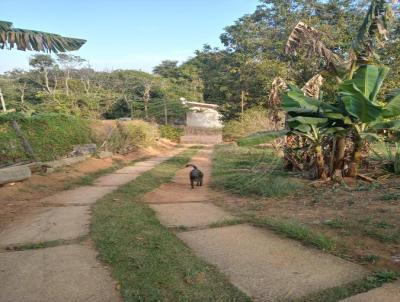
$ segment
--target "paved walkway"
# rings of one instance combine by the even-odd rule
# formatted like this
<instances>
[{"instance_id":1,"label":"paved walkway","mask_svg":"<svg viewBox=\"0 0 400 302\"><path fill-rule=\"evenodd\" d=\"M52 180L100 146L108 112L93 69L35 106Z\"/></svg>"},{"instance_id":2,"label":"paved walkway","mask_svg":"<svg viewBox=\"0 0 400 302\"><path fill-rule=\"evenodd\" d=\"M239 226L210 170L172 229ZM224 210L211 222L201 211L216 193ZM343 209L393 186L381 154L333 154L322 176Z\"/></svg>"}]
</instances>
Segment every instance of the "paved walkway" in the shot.
<instances>
[{"instance_id":1,"label":"paved walkway","mask_svg":"<svg viewBox=\"0 0 400 302\"><path fill-rule=\"evenodd\" d=\"M164 185L145 196L145 201L154 209L162 223L169 227L178 227L181 231L177 233L178 237L193 249L195 253L206 261L218 267L229 279L233 284L246 293L256 301L278 301L299 298L325 289L343 285L362 278L367 275L366 271L360 266L312 248L305 247L296 241L280 237L270 231L243 224L229 226L227 222L234 218L228 213L213 204L213 200L222 196L212 191L208 185L211 172L211 159L212 149L199 152L192 160L205 174L205 186L191 189L188 182L189 167L178 171L173 181ZM364 296L357 300L345 300L351 302L383 302L400 301L399 295L393 296L393 292L382 288L388 300L378 300ZM397 300L389 300L390 297L397 297Z\"/></svg>"},{"instance_id":2,"label":"paved walkway","mask_svg":"<svg viewBox=\"0 0 400 302\"><path fill-rule=\"evenodd\" d=\"M36 213L14 223L0 233L0 302L116 302L121 300L114 281L105 267L96 259L97 253L88 241L79 240L89 234L90 214L90 205L119 187L133 180L141 174L180 152L182 149L177 149L164 156L156 157L121 169L113 173L98 178L92 186L85 186L61 192L42 200L43 207L38 209ZM6 248L31 245L42 244L51 241L58 241L61 245L56 247L18 251L7 251Z\"/></svg>"}]
</instances>

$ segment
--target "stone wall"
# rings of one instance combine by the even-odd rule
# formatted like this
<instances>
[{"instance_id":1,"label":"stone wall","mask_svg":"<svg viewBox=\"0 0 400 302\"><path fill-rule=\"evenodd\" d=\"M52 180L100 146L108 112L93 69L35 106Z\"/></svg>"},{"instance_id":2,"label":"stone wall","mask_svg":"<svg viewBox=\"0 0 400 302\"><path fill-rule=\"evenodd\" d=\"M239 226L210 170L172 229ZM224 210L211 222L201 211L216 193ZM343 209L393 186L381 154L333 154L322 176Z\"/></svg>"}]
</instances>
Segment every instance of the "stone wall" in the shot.
<instances>
[{"instance_id":1,"label":"stone wall","mask_svg":"<svg viewBox=\"0 0 400 302\"><path fill-rule=\"evenodd\" d=\"M220 120L221 116L216 110L210 109L203 109L205 110L197 111L192 111L187 113L186 120L186 124L188 127L203 128L213 128L222 129L223 126L221 121Z\"/></svg>"}]
</instances>

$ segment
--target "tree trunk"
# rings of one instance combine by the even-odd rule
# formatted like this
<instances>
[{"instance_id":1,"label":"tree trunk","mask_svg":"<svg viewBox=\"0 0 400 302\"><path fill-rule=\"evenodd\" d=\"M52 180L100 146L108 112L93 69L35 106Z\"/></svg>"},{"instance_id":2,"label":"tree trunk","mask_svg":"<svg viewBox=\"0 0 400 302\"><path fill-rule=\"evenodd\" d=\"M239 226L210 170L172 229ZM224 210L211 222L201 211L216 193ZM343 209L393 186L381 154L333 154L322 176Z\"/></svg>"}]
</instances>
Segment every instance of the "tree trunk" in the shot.
<instances>
[{"instance_id":1,"label":"tree trunk","mask_svg":"<svg viewBox=\"0 0 400 302\"><path fill-rule=\"evenodd\" d=\"M70 77L70 71L71 70L67 69L65 81L65 85L66 95L69 96L69 84L68 84Z\"/></svg>"},{"instance_id":2,"label":"tree trunk","mask_svg":"<svg viewBox=\"0 0 400 302\"><path fill-rule=\"evenodd\" d=\"M168 123L168 115L167 106L167 102L164 98L164 115L165 125L169 124Z\"/></svg>"},{"instance_id":3,"label":"tree trunk","mask_svg":"<svg viewBox=\"0 0 400 302\"><path fill-rule=\"evenodd\" d=\"M146 83L144 88L144 92L143 97L144 103L145 115L145 119L148 120L148 105L150 98L151 84L147 83Z\"/></svg>"},{"instance_id":4,"label":"tree trunk","mask_svg":"<svg viewBox=\"0 0 400 302\"><path fill-rule=\"evenodd\" d=\"M25 91L27 85L25 82L22 87L21 85L19 88L19 89L21 93L20 98L22 104L24 103Z\"/></svg>"},{"instance_id":5,"label":"tree trunk","mask_svg":"<svg viewBox=\"0 0 400 302\"><path fill-rule=\"evenodd\" d=\"M48 93L51 94L51 90L49 86L48 70L46 69L45 68L44 72L45 86L47 90Z\"/></svg>"},{"instance_id":6,"label":"tree trunk","mask_svg":"<svg viewBox=\"0 0 400 302\"><path fill-rule=\"evenodd\" d=\"M0 99L3 111L4 112L6 112L7 111L5 102L3 96L1 89L0 87Z\"/></svg>"},{"instance_id":7,"label":"tree trunk","mask_svg":"<svg viewBox=\"0 0 400 302\"><path fill-rule=\"evenodd\" d=\"M243 89L241 92L241 114L243 120L244 107L245 93L245 92Z\"/></svg>"}]
</instances>

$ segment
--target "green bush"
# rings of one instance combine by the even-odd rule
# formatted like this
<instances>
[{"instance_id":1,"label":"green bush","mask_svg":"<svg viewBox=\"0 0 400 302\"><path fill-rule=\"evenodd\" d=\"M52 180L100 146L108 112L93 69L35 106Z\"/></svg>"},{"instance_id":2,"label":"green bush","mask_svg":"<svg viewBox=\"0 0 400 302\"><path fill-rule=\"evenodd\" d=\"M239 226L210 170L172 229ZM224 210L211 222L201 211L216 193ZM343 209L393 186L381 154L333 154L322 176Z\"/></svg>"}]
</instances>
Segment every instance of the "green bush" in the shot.
<instances>
[{"instance_id":1,"label":"green bush","mask_svg":"<svg viewBox=\"0 0 400 302\"><path fill-rule=\"evenodd\" d=\"M273 124L268 116L268 112L265 108L261 107L253 107L253 108L246 110L239 120L232 120L227 122L224 127L223 131L224 139L228 141L233 141L253 133L261 131L273 130Z\"/></svg>"},{"instance_id":2,"label":"green bush","mask_svg":"<svg viewBox=\"0 0 400 302\"><path fill-rule=\"evenodd\" d=\"M180 140L180 138L183 134L183 129L181 129L168 125L163 125L159 127L160 135L163 139L164 138L168 139L174 142L179 142Z\"/></svg>"},{"instance_id":3,"label":"green bush","mask_svg":"<svg viewBox=\"0 0 400 302\"><path fill-rule=\"evenodd\" d=\"M117 122L116 127L113 132L111 137L108 142L107 145L108 150L118 153L124 154L138 149L143 147L147 147L153 145L159 137L159 133L157 127L149 123L143 121L137 120L138 121Z\"/></svg>"},{"instance_id":4,"label":"green bush","mask_svg":"<svg viewBox=\"0 0 400 302\"><path fill-rule=\"evenodd\" d=\"M76 117L57 114L43 114L30 117L21 117L17 119L22 131L30 143L36 156L43 161L53 160L66 155L72 151L74 145L84 144L90 142L90 129L87 121ZM5 118L0 121L0 164L8 164L29 159L29 157L22 148L20 141L10 123Z\"/></svg>"}]
</instances>

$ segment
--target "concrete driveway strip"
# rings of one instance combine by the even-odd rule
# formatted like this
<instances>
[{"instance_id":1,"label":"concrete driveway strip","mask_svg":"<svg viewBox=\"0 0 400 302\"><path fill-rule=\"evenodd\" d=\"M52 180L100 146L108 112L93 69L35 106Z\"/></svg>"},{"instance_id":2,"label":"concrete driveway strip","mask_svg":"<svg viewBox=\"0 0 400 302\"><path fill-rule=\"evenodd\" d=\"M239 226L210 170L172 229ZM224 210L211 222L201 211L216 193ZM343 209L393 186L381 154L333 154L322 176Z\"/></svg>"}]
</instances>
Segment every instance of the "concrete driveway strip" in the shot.
<instances>
[{"instance_id":1,"label":"concrete driveway strip","mask_svg":"<svg viewBox=\"0 0 400 302\"><path fill-rule=\"evenodd\" d=\"M279 237L272 232L246 225L238 225L225 227L177 233L179 237L193 249L195 253L208 262L216 266L229 278L231 282L246 293L256 301L279 301L280 299L299 298L321 290L345 284L361 278L366 275L366 271L358 265L345 261L339 258L314 249L305 247L295 241Z\"/></svg>"},{"instance_id":2,"label":"concrete driveway strip","mask_svg":"<svg viewBox=\"0 0 400 302\"><path fill-rule=\"evenodd\" d=\"M97 254L91 247L82 245L70 245L51 248L27 251L0 253L0 302L122 302L115 284L106 268L96 259Z\"/></svg>"},{"instance_id":3,"label":"concrete driveway strip","mask_svg":"<svg viewBox=\"0 0 400 302\"><path fill-rule=\"evenodd\" d=\"M11 225L0 233L0 246L12 246L24 244L38 243L56 240L68 240L77 238L84 235L87 235L89 231L90 215L90 206L73 206L71 207L63 207L45 208L39 213L32 215L17 223Z\"/></svg>"},{"instance_id":4,"label":"concrete driveway strip","mask_svg":"<svg viewBox=\"0 0 400 302\"><path fill-rule=\"evenodd\" d=\"M398 282L387 284L379 288L374 289L370 291L356 295L339 302L400 302L400 282Z\"/></svg>"}]
</instances>

